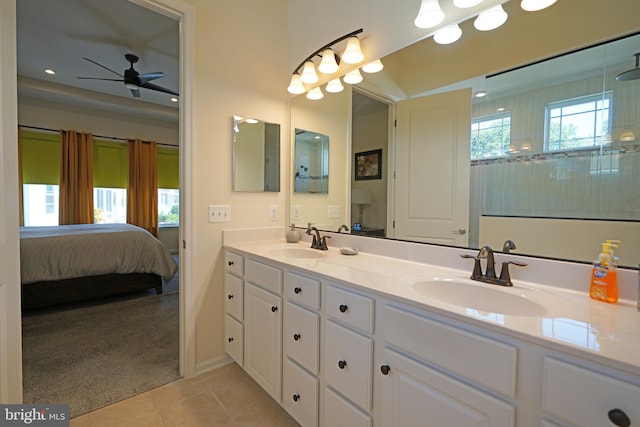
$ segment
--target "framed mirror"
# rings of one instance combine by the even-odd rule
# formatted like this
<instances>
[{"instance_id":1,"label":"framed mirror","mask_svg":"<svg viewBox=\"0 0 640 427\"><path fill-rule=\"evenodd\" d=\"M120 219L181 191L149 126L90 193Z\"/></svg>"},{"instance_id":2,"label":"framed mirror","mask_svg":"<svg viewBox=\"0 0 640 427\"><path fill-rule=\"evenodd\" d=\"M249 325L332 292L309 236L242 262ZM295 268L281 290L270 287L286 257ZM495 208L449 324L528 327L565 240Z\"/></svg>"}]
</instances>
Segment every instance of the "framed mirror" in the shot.
<instances>
[{"instance_id":1,"label":"framed mirror","mask_svg":"<svg viewBox=\"0 0 640 427\"><path fill-rule=\"evenodd\" d=\"M233 191L244 192L280 192L280 125L238 115L234 115L232 125L233 165L232 169L233 177Z\"/></svg>"},{"instance_id":2,"label":"framed mirror","mask_svg":"<svg viewBox=\"0 0 640 427\"><path fill-rule=\"evenodd\" d=\"M295 193L328 194L329 170L329 137L324 134L296 128L295 130L294 167L293 187Z\"/></svg>"},{"instance_id":3,"label":"framed mirror","mask_svg":"<svg viewBox=\"0 0 640 427\"><path fill-rule=\"evenodd\" d=\"M517 33L525 35L527 28L539 28L535 15L518 12L518 5L505 4L509 17L508 25L491 33L493 45L463 23L464 43L442 46L435 45L429 38L383 58L384 72L369 76L359 85L358 92L384 98L391 107L390 118L399 120L395 139L389 138L389 153L396 155L387 168L390 174L415 173L419 180L408 177L404 188L391 178L387 186L388 203L377 210L374 203L365 205L363 222L372 224L371 215L387 216L385 237L474 248L488 243L499 251L508 238L516 242L516 253L586 262L592 262L603 239L619 239L624 241L615 255L620 255L622 265L635 267L640 255L640 243L624 236L638 235L640 222L640 187L636 185L640 166L638 155L640 80L620 81L615 76L634 68L634 54L640 51L640 36L621 32L620 19L639 7L627 2L613 6L602 16L602 8L586 7L582 12L585 26L574 30L570 38L562 28L546 28L549 38L529 40L524 51ZM456 134L463 134L468 142L457 141L467 159L454 168L453 152L427 152L424 159L411 150L410 163L400 164L398 149L402 135L401 103L418 99L440 96L446 106L454 94L462 95L462 104L466 103L464 125ZM439 167L446 170L465 169L468 175L459 182L466 182L466 212L458 222L449 219L450 194L460 195L452 177L443 179L429 172ZM442 237L422 238L415 217L443 218ZM509 124L508 138L487 144L484 152L477 147L484 137L478 129L505 129ZM558 22L570 20L575 6L560 1L548 13ZM444 190L429 197L411 192L413 187ZM399 209L407 210L408 225L399 233ZM585 108L594 105L590 112L573 116L568 112ZM590 134L583 129L582 120L593 119ZM596 36L587 22L600 22ZM357 110L355 89L350 116ZM352 220L359 217L358 208L352 205ZM473 97L479 90L487 93L484 98ZM355 183L347 180L344 185L351 191ZM461 109L452 114L463 118Z\"/></svg>"}]
</instances>

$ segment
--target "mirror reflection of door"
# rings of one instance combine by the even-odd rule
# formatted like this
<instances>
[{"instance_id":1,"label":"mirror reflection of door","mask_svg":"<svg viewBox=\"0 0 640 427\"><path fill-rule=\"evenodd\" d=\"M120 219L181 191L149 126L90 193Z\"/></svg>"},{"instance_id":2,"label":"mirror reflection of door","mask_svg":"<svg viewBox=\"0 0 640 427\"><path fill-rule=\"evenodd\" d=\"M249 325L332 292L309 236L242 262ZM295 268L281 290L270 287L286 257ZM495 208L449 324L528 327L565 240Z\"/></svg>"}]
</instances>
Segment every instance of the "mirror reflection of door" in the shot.
<instances>
[{"instance_id":1,"label":"mirror reflection of door","mask_svg":"<svg viewBox=\"0 0 640 427\"><path fill-rule=\"evenodd\" d=\"M295 136L294 184L294 192L299 193L305 193L328 194L329 162L329 137L326 135L302 129L295 129Z\"/></svg>"},{"instance_id":2,"label":"mirror reflection of door","mask_svg":"<svg viewBox=\"0 0 640 427\"><path fill-rule=\"evenodd\" d=\"M464 89L458 91L412 99L399 102L397 107L396 174L396 186L395 237L406 240L462 246L468 245L470 156L471 89Z\"/></svg>"}]
</instances>

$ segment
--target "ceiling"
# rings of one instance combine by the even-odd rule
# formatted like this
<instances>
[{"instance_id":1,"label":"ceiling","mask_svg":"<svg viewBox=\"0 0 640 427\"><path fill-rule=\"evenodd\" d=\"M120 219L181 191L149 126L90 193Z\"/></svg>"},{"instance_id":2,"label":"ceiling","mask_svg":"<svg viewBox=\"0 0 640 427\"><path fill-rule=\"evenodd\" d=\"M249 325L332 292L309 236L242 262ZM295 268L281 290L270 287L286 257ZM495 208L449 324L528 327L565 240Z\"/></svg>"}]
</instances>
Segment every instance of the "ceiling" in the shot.
<instances>
[{"instance_id":1,"label":"ceiling","mask_svg":"<svg viewBox=\"0 0 640 427\"><path fill-rule=\"evenodd\" d=\"M123 55L131 52L140 58L134 67L140 74L161 71L166 76L150 82L179 93L179 22L170 18L137 5L127 0L17 0L18 96L50 100L122 112L136 115L177 121L178 102L171 102L172 95L140 87L140 97L135 99L122 82L78 79L84 77L119 79L117 75L82 58L88 58L121 75L130 65ZM55 69L56 75L45 74L45 68Z\"/></svg>"}]
</instances>

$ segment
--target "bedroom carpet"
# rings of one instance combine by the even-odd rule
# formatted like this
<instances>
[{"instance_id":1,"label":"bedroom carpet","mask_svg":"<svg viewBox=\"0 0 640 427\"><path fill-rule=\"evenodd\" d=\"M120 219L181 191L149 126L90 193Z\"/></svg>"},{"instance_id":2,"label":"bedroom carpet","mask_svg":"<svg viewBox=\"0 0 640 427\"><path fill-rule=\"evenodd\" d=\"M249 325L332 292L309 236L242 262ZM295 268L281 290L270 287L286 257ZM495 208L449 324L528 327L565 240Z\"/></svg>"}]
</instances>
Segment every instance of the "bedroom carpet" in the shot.
<instances>
[{"instance_id":1,"label":"bedroom carpet","mask_svg":"<svg viewBox=\"0 0 640 427\"><path fill-rule=\"evenodd\" d=\"M160 295L151 294L102 304L64 307L60 309L35 311L23 314L23 382L25 403L52 403L69 404L72 418L173 381L179 378L179 292L166 292Z\"/></svg>"}]
</instances>

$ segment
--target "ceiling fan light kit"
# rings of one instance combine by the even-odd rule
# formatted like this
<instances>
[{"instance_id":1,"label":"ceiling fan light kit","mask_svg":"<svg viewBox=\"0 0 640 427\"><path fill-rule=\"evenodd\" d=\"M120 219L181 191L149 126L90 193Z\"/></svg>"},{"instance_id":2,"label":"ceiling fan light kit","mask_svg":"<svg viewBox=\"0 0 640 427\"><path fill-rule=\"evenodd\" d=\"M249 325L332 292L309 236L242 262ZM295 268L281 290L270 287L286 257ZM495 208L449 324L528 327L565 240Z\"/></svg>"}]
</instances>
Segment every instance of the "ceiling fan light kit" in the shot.
<instances>
[{"instance_id":1,"label":"ceiling fan light kit","mask_svg":"<svg viewBox=\"0 0 640 427\"><path fill-rule=\"evenodd\" d=\"M126 60L130 63L130 67L124 70L124 75L117 72L89 58L82 58L120 77L120 79L114 79L90 77L77 77L80 79L109 81L123 82L125 87L129 89L134 97L140 97L140 88L161 92L177 96L179 96L178 92L172 90L149 82L166 76L164 72L155 72L140 74L135 70L133 65L139 61L138 57L130 52L124 55Z\"/></svg>"}]
</instances>

